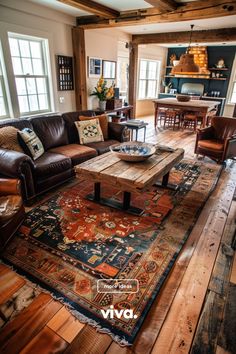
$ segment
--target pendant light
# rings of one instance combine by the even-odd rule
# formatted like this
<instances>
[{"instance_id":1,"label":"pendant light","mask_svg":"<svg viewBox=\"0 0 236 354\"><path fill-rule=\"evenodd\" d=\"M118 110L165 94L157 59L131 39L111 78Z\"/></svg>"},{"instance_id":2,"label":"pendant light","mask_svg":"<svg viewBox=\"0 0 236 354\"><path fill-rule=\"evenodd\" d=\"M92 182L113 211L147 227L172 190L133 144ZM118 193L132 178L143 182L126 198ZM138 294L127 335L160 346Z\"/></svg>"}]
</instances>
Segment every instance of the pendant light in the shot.
<instances>
[{"instance_id":1,"label":"pendant light","mask_svg":"<svg viewBox=\"0 0 236 354\"><path fill-rule=\"evenodd\" d=\"M190 48L192 39L192 34L194 25L191 25L190 38L188 47L186 51L186 53L181 55L179 64L173 67L171 71L171 74L177 75L179 74L184 75L184 74L188 75L195 74L200 72L199 66L195 64L194 59L194 55L189 53Z\"/></svg>"}]
</instances>

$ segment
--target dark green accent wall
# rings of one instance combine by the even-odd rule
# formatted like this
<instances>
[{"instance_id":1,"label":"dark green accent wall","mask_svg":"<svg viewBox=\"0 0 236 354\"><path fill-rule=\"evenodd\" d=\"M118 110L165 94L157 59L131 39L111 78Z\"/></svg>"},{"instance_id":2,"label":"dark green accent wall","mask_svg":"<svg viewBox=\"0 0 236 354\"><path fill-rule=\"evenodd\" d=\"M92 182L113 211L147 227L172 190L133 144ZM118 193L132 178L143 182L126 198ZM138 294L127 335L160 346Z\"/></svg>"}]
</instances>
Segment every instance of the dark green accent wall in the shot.
<instances>
[{"instance_id":1,"label":"dark green accent wall","mask_svg":"<svg viewBox=\"0 0 236 354\"><path fill-rule=\"evenodd\" d=\"M233 63L235 56L236 50L236 46L207 46L208 56L208 67L210 68L214 67L217 63L219 59L223 58L226 66L229 70L220 72L227 78L225 81L217 80L185 78L165 78L166 82L172 81L172 88L176 88L180 93L181 91L182 84L187 82L200 83L204 84L204 93L210 95L211 91L220 91L220 97L226 97L227 92ZM175 53L178 60L182 54L186 52L186 48L180 48L169 48L168 51L167 62L167 66L171 65L170 64L169 59L171 54ZM170 73L171 69L166 69L167 76Z\"/></svg>"}]
</instances>

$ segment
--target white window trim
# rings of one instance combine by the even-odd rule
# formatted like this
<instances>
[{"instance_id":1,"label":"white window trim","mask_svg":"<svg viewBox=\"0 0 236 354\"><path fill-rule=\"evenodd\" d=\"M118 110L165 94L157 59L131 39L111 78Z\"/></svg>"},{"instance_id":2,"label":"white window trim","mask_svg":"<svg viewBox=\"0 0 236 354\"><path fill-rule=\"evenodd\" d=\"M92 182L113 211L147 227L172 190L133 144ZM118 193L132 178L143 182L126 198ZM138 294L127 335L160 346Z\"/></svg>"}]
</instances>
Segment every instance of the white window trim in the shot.
<instances>
[{"instance_id":1,"label":"white window trim","mask_svg":"<svg viewBox=\"0 0 236 354\"><path fill-rule=\"evenodd\" d=\"M138 72L138 77L137 94L137 101L149 101L154 99L157 98L160 90L160 77L161 73L162 61L159 59L145 58L141 58L139 59ZM155 62L159 63L159 76L157 72L157 78L152 80L154 81L156 81L156 88L155 97L143 98L139 98L139 90L140 80L150 80L152 79L140 79L140 68L141 62L142 60L150 62ZM146 84L146 88L147 90L147 86Z\"/></svg>"},{"instance_id":2,"label":"white window trim","mask_svg":"<svg viewBox=\"0 0 236 354\"><path fill-rule=\"evenodd\" d=\"M236 104L232 102L231 103L231 98L233 94L234 83L236 86L236 53L235 56L231 72L231 76L230 79L227 93L226 98L226 104L229 105L233 106Z\"/></svg>"},{"instance_id":3,"label":"white window trim","mask_svg":"<svg viewBox=\"0 0 236 354\"><path fill-rule=\"evenodd\" d=\"M14 85L15 107L14 111L18 113L17 116L19 117L23 117L35 115L40 115L53 112L54 106L53 98L52 79L50 61L49 46L47 38L43 38L41 37L24 34L13 32L7 32L8 46L10 56L11 60L9 66L12 68L10 69L13 74ZM38 41L42 41L42 45L43 49L42 53L45 73L43 76L39 75L29 75L31 76L24 75L15 75L14 73L11 54L9 40L9 38L23 39L27 40ZM15 78L26 78L31 77L31 78L38 77L46 77L47 89L47 95L48 99L49 109L45 110L29 111L30 112L21 113L20 110L17 91Z\"/></svg>"}]
</instances>

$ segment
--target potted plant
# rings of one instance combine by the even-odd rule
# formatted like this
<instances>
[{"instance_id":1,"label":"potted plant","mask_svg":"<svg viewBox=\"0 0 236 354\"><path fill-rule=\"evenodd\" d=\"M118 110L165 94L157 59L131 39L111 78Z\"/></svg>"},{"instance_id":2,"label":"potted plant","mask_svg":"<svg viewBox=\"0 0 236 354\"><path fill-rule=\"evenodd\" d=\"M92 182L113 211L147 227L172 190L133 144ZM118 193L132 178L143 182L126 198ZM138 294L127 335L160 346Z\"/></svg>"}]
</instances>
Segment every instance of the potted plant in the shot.
<instances>
[{"instance_id":1,"label":"potted plant","mask_svg":"<svg viewBox=\"0 0 236 354\"><path fill-rule=\"evenodd\" d=\"M169 93L170 88L172 87L172 83L170 82L168 83L167 84L165 80L162 80L162 84L164 88L164 93Z\"/></svg>"},{"instance_id":2,"label":"potted plant","mask_svg":"<svg viewBox=\"0 0 236 354\"><path fill-rule=\"evenodd\" d=\"M99 107L102 111L106 110L106 101L112 99L114 96L114 84L109 87L107 86L107 82L108 81L104 80L103 76L101 76L98 82L96 87L94 87L94 91L89 95L93 96L97 96L97 97L99 100Z\"/></svg>"}]
</instances>

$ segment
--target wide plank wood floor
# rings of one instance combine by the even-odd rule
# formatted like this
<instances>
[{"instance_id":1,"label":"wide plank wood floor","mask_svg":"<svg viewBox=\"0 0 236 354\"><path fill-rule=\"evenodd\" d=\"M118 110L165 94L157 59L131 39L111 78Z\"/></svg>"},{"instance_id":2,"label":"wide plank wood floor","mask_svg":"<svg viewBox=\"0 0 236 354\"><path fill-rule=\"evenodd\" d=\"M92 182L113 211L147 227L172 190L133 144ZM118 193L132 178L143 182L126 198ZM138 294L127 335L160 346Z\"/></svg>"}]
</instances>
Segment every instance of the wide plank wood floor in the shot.
<instances>
[{"instance_id":1,"label":"wide plank wood floor","mask_svg":"<svg viewBox=\"0 0 236 354\"><path fill-rule=\"evenodd\" d=\"M122 348L107 335L98 333L91 326L80 323L60 302L56 301L48 294L40 292L36 287L2 264L0 264L0 353L12 354L41 353L106 354L161 354L170 353L177 354L181 353L204 354L236 353L236 256L232 246L235 242L236 212L236 163L228 162L220 177L218 184L203 209L168 278L145 320L133 346ZM191 130L179 131L157 129L153 129L153 117L147 117L148 127L146 141L168 145L172 147L180 147L185 149L185 158L195 159L194 153L195 135ZM213 163L208 158L203 161ZM138 137L142 138L142 130Z\"/></svg>"}]
</instances>

